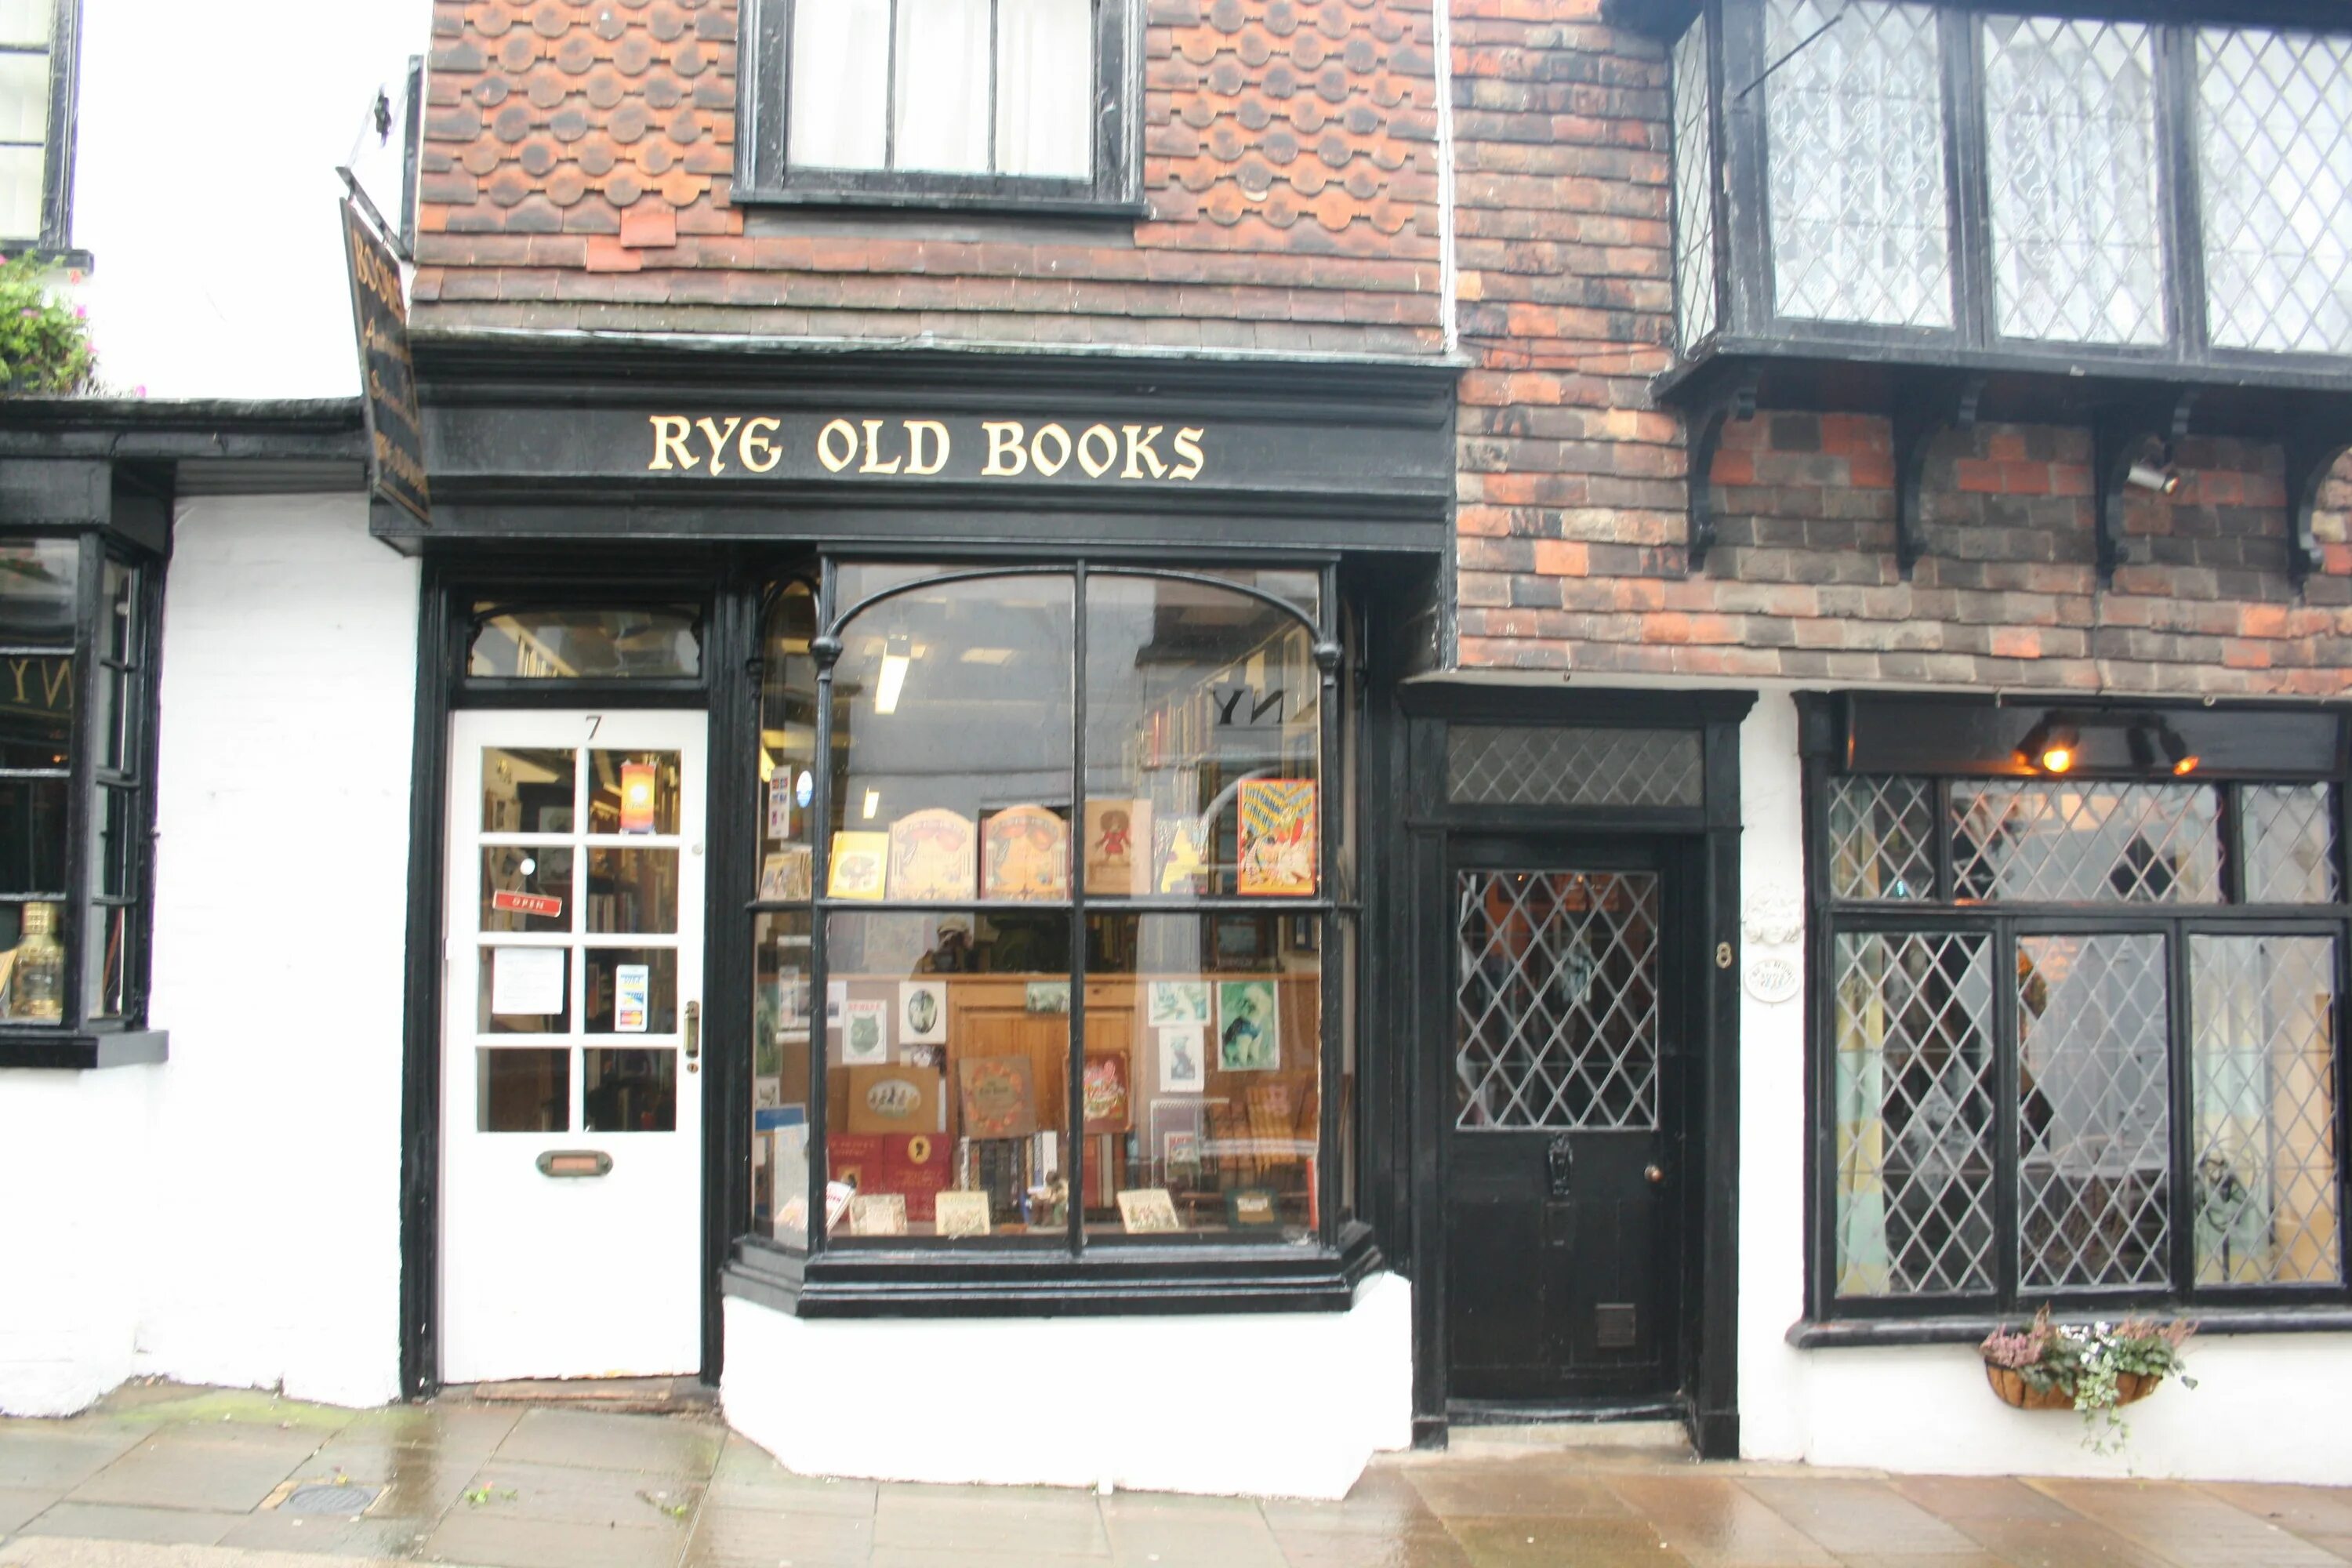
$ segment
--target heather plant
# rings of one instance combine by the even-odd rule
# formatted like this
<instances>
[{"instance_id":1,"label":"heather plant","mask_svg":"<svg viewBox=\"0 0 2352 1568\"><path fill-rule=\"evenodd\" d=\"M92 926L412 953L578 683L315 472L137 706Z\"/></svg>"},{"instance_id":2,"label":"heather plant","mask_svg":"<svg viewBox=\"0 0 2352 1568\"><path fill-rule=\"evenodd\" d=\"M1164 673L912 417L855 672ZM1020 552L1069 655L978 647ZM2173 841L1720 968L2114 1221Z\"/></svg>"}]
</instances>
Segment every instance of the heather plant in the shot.
<instances>
[{"instance_id":1,"label":"heather plant","mask_svg":"<svg viewBox=\"0 0 2352 1568\"><path fill-rule=\"evenodd\" d=\"M2118 1411L2124 1402L2120 1379L2126 1375L2154 1379L2177 1374L2186 1388L2197 1385L2187 1373L2181 1347L2193 1332L2193 1325L2180 1320L2167 1323L2147 1318L2126 1318L2116 1323L2054 1325L2045 1305L2025 1329L1998 1328L1979 1345L1986 1363L2014 1373L2034 1392L2064 1394L2085 1420L2084 1445L2100 1453L2116 1452L2128 1440L2129 1427Z\"/></svg>"},{"instance_id":2,"label":"heather plant","mask_svg":"<svg viewBox=\"0 0 2352 1568\"><path fill-rule=\"evenodd\" d=\"M0 258L0 393L31 396L69 396L96 391L96 356L84 308L65 303L48 289L51 268L29 251L12 258Z\"/></svg>"}]
</instances>

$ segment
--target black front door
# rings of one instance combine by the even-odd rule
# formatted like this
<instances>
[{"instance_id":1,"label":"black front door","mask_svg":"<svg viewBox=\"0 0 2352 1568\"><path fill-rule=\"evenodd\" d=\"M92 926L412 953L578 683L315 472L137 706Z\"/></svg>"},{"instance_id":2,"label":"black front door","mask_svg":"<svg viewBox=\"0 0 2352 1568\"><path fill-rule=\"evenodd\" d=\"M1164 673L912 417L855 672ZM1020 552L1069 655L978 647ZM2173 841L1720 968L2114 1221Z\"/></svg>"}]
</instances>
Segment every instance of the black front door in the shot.
<instances>
[{"instance_id":1,"label":"black front door","mask_svg":"<svg viewBox=\"0 0 2352 1568\"><path fill-rule=\"evenodd\" d=\"M1446 1230L1445 1309L1450 1400L1559 1405L1643 1404L1667 1399L1679 1386L1677 1303L1683 1016L1691 983L1676 859L1665 843L1520 837L1454 839L1447 869L1453 953L1450 1066L1442 1175Z\"/></svg>"}]
</instances>

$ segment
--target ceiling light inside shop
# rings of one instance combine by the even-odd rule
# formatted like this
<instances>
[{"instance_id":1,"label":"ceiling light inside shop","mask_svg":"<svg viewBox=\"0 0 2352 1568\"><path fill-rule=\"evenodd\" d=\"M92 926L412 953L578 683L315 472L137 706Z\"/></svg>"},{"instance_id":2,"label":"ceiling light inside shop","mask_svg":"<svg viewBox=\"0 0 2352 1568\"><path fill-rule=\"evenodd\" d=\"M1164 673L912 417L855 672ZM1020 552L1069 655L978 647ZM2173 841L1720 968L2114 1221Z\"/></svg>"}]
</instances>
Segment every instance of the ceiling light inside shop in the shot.
<instances>
[{"instance_id":1,"label":"ceiling light inside shop","mask_svg":"<svg viewBox=\"0 0 2352 1568\"><path fill-rule=\"evenodd\" d=\"M961 662L986 666L1002 666L1015 658L1014 649L995 647L971 647L964 650L960 657Z\"/></svg>"},{"instance_id":2,"label":"ceiling light inside shop","mask_svg":"<svg viewBox=\"0 0 2352 1568\"><path fill-rule=\"evenodd\" d=\"M876 817L879 805L879 790L869 789L865 793L862 810L862 816L865 820L871 820Z\"/></svg>"},{"instance_id":3,"label":"ceiling light inside shop","mask_svg":"<svg viewBox=\"0 0 2352 1568\"><path fill-rule=\"evenodd\" d=\"M876 700L876 712L881 716L895 713L911 662L911 649L907 638L893 637L882 659Z\"/></svg>"}]
</instances>

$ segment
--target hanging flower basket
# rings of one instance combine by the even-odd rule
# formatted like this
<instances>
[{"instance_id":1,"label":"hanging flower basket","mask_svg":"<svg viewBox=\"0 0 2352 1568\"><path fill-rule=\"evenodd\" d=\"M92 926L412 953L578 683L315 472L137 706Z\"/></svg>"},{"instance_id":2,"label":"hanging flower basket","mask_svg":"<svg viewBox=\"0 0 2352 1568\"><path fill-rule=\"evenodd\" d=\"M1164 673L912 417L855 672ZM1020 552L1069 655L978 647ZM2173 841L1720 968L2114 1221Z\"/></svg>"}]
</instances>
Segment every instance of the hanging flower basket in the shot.
<instances>
[{"instance_id":1,"label":"hanging flower basket","mask_svg":"<svg viewBox=\"0 0 2352 1568\"><path fill-rule=\"evenodd\" d=\"M2012 1407L2028 1410L2073 1410L2076 1407L2074 1389L2053 1384L2036 1388L2021 1373L1987 1362L1985 1368L1989 1383L1997 1395ZM2115 1407L2134 1404L2156 1391L2162 1377L2128 1373L2116 1374Z\"/></svg>"},{"instance_id":2,"label":"hanging flower basket","mask_svg":"<svg viewBox=\"0 0 2352 1568\"><path fill-rule=\"evenodd\" d=\"M2116 1324L2053 1325L2045 1306L2025 1330L1998 1329L1979 1345L1990 1387L2006 1405L2023 1410L2075 1410L2085 1417L2085 1445L2104 1453L2120 1446L2129 1434L2116 1411L2151 1394L2168 1373L2179 1373L2184 1386L2194 1387L2179 1350L2194 1331L2185 1321L2164 1324L2152 1320L2126 1319Z\"/></svg>"}]
</instances>

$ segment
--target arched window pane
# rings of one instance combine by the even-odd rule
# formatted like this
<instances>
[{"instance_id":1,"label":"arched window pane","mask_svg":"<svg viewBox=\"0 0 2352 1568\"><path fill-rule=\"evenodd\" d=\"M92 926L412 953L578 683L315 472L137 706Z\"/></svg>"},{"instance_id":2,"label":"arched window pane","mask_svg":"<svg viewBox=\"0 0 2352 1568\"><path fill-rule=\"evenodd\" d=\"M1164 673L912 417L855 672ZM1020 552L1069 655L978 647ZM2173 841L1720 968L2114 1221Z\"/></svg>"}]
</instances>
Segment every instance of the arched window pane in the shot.
<instances>
[{"instance_id":1,"label":"arched window pane","mask_svg":"<svg viewBox=\"0 0 2352 1568\"><path fill-rule=\"evenodd\" d=\"M1040 574L946 580L911 587L859 614L845 626L832 688L835 772L827 894L843 898L927 902L1067 900L1075 590L1066 575Z\"/></svg>"},{"instance_id":2,"label":"arched window pane","mask_svg":"<svg viewBox=\"0 0 2352 1568\"><path fill-rule=\"evenodd\" d=\"M1083 826L1088 896L1315 896L1318 886L1320 683L1310 629L1297 617L1251 595L1186 580L1097 574L1088 577L1087 801Z\"/></svg>"}]
</instances>

